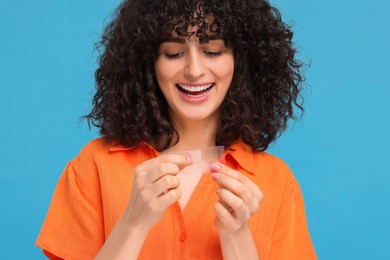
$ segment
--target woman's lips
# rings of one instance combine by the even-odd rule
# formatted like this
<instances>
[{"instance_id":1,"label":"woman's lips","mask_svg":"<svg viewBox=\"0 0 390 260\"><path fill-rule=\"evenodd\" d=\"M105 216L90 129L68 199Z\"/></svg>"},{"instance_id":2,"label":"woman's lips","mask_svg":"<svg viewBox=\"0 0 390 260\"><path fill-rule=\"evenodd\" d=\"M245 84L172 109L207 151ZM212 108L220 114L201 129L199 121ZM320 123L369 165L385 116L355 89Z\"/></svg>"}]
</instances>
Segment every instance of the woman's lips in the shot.
<instances>
[{"instance_id":1,"label":"woman's lips","mask_svg":"<svg viewBox=\"0 0 390 260\"><path fill-rule=\"evenodd\" d=\"M181 98L185 101L189 103L196 104L204 102L207 100L210 94L210 90L214 87L215 83L210 83L208 84L200 84L194 85L180 84L176 84L177 89L178 88Z\"/></svg>"},{"instance_id":2,"label":"woman's lips","mask_svg":"<svg viewBox=\"0 0 390 260\"><path fill-rule=\"evenodd\" d=\"M214 83L210 83L206 84L189 85L185 84L176 84L176 87L183 93L188 95L195 96L200 95L210 90L214 85Z\"/></svg>"}]
</instances>

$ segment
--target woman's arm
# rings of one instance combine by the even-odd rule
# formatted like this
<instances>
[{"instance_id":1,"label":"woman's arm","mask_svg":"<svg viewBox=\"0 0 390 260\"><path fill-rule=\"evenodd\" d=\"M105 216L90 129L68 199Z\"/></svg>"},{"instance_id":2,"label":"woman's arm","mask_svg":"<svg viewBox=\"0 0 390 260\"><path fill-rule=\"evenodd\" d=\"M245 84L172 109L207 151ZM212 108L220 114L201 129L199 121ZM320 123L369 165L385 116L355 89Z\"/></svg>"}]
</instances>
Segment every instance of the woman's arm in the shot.
<instances>
[{"instance_id":1,"label":"woman's arm","mask_svg":"<svg viewBox=\"0 0 390 260\"><path fill-rule=\"evenodd\" d=\"M149 230L140 228L136 226L132 226L127 219L129 218L128 213L124 213L116 225L99 253L95 259L97 260L110 259L137 259L145 239Z\"/></svg>"},{"instance_id":2,"label":"woman's arm","mask_svg":"<svg viewBox=\"0 0 390 260\"><path fill-rule=\"evenodd\" d=\"M249 228L245 225L239 230L233 233L229 234L220 233L220 241L222 250L223 258L224 260L233 259L231 260L240 259L249 259L247 260L255 259L259 259L256 247L254 241L250 232Z\"/></svg>"}]
</instances>

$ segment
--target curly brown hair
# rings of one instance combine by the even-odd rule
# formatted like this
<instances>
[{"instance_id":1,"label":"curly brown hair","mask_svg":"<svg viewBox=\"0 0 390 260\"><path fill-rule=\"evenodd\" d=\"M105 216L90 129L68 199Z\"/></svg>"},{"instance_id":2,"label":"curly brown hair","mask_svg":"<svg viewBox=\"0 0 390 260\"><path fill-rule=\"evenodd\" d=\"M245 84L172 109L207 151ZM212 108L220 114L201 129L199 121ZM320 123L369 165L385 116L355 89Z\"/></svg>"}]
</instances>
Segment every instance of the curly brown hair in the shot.
<instances>
[{"instance_id":1,"label":"curly brown hair","mask_svg":"<svg viewBox=\"0 0 390 260\"><path fill-rule=\"evenodd\" d=\"M216 34L224 40L227 47L233 49L235 66L233 80L220 110L220 128L216 134L216 144L228 147L240 138L255 151L264 151L275 138L286 129L288 120L296 118L294 109L298 108L303 113L301 92L303 79L301 71L302 63L296 59L296 51L292 43L293 34L289 26L282 21L280 12L265 0L209 0L205 1L193 0L126 0L119 6L113 19L105 28L99 46L102 50L99 60L99 66L95 73L96 83L96 93L93 99L93 109L85 118L92 124L100 129L100 134L110 141L126 146L136 146L145 141L155 146L157 150L161 151L178 142L179 137L169 117L168 105L157 83L154 72L154 63L157 59L160 44L174 32L179 37L189 37L188 26L197 26L196 36L202 41L208 42L209 34ZM206 17L214 17L210 23Z\"/></svg>"}]
</instances>

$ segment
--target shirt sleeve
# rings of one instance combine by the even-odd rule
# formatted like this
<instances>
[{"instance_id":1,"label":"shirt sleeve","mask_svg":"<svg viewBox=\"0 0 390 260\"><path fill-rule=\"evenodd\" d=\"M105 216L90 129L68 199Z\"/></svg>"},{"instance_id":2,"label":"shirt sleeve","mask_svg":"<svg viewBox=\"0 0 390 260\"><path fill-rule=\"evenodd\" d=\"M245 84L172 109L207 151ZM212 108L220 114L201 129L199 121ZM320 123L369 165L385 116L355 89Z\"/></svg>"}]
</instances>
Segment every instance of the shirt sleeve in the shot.
<instances>
[{"instance_id":1,"label":"shirt sleeve","mask_svg":"<svg viewBox=\"0 0 390 260\"><path fill-rule=\"evenodd\" d=\"M291 174L291 179L287 180L284 186L284 192L277 219L274 231L273 231L271 248L270 250L269 259L273 259L306 260L317 259L315 251L311 241L306 220L303 199L300 188L298 184Z\"/></svg>"},{"instance_id":2,"label":"shirt sleeve","mask_svg":"<svg viewBox=\"0 0 390 260\"><path fill-rule=\"evenodd\" d=\"M99 198L100 190L98 177L91 162L79 155L67 165L59 180L46 217L39 235L36 242L37 246L42 248L45 255L52 259L93 259L98 253L104 242L104 229L101 202Z\"/></svg>"}]
</instances>

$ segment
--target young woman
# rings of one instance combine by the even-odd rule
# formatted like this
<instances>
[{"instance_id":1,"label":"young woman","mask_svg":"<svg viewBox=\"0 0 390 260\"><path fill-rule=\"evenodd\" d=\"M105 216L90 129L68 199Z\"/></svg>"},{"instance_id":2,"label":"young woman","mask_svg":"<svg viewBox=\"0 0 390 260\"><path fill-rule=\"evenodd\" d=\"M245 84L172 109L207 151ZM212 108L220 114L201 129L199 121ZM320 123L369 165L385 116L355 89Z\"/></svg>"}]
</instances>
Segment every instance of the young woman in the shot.
<instances>
[{"instance_id":1,"label":"young woman","mask_svg":"<svg viewBox=\"0 0 390 260\"><path fill-rule=\"evenodd\" d=\"M47 256L54 259L205 259L316 259L308 231L300 189L287 165L277 158L264 152L268 146L286 127L288 119L294 118L294 107L302 109L299 102L301 87L300 63L295 59L295 50L292 45L292 31L282 22L279 12L264 0L237 1L233 0L181 0L127 0L119 6L117 15L106 28L101 42L103 49L96 75L97 91L93 100L93 111L85 117L100 130L102 137L91 142L67 166L57 185L54 196L37 242ZM217 146L225 146L224 160L210 162L206 171L184 174L194 163L194 157L186 151Z\"/></svg>"}]
</instances>

